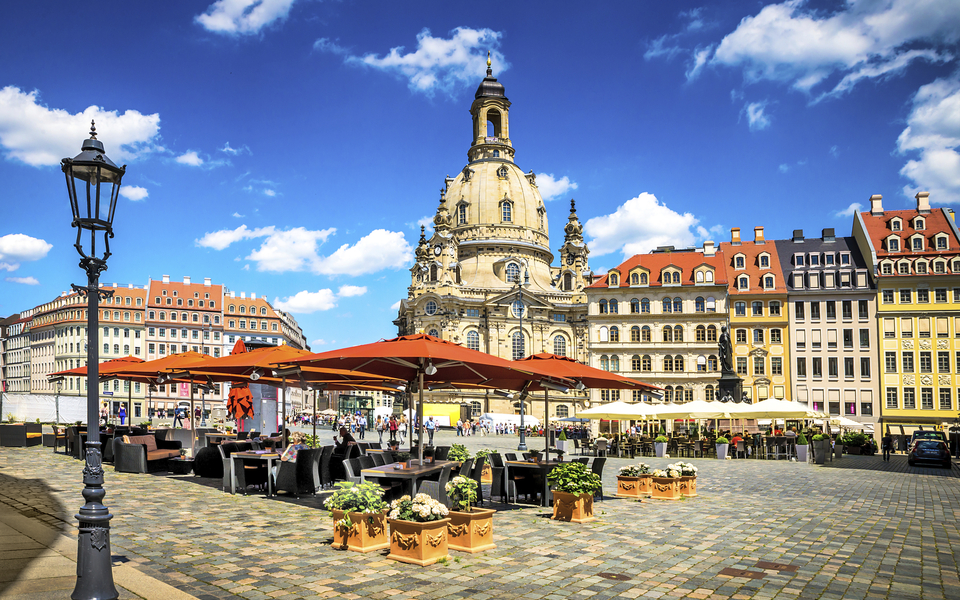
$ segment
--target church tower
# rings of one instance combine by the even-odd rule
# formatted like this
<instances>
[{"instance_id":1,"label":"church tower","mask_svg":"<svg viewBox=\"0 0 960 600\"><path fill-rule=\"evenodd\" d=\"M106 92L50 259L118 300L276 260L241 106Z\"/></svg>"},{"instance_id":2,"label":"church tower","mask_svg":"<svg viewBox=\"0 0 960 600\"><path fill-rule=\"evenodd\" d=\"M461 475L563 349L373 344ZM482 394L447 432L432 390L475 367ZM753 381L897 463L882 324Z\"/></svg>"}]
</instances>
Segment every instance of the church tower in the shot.
<instances>
[{"instance_id":1,"label":"church tower","mask_svg":"<svg viewBox=\"0 0 960 600\"><path fill-rule=\"evenodd\" d=\"M586 296L582 293L590 278L586 247L577 213L572 207L560 253L561 265L554 267L545 206L532 171L524 173L515 162L515 149L510 134L510 103L503 85L494 77L489 55L486 76L481 82L470 109L472 138L467 153L468 162L456 176L444 178L431 236L422 230L406 299L402 300L396 324L400 334L426 333L510 360L544 352L586 360ZM471 403L474 412L516 412L520 405L484 392L431 393L431 402ZM577 396L558 399L555 416L572 415Z\"/></svg>"}]
</instances>

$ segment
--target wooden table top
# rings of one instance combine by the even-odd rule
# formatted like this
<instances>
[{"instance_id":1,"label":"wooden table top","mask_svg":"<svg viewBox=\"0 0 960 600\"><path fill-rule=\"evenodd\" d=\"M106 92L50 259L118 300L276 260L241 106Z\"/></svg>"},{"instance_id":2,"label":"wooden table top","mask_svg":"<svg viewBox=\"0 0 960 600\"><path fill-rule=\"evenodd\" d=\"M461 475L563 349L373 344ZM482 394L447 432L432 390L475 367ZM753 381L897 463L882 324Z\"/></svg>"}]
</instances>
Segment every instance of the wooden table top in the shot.
<instances>
[{"instance_id":1,"label":"wooden table top","mask_svg":"<svg viewBox=\"0 0 960 600\"><path fill-rule=\"evenodd\" d=\"M366 469L362 469L361 473L368 476L377 477L412 478L432 474L440 471L446 464L456 464L451 461L437 461L424 465L416 465L411 467L400 469L395 468L398 463L393 463Z\"/></svg>"}]
</instances>

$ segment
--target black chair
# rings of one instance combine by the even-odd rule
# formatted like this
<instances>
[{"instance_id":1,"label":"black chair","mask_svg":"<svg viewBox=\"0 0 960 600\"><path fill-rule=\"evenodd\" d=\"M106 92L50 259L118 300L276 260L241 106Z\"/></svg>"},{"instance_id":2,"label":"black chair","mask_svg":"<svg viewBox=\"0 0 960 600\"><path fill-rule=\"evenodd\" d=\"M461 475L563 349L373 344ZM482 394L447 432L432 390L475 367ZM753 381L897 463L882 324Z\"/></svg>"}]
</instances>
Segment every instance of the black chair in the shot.
<instances>
[{"instance_id":1,"label":"black chair","mask_svg":"<svg viewBox=\"0 0 960 600\"><path fill-rule=\"evenodd\" d=\"M482 473L485 462L485 457L476 458L470 477L477 483L477 506L482 505L484 501L483 498Z\"/></svg>"},{"instance_id":2,"label":"black chair","mask_svg":"<svg viewBox=\"0 0 960 600\"><path fill-rule=\"evenodd\" d=\"M238 432L236 437L236 441L240 441L248 439L248 436L250 432L245 432L241 431L239 432Z\"/></svg>"},{"instance_id":3,"label":"black chair","mask_svg":"<svg viewBox=\"0 0 960 600\"><path fill-rule=\"evenodd\" d=\"M282 461L277 472L275 487L276 491L283 491L295 495L298 499L301 494L315 495L320 486L320 479L318 470L320 458L323 451L322 447L314 449L302 449L297 451L296 461Z\"/></svg>"},{"instance_id":4,"label":"black chair","mask_svg":"<svg viewBox=\"0 0 960 600\"><path fill-rule=\"evenodd\" d=\"M489 455L491 467L492 481L489 498L497 497L502 501L508 501L511 496L516 497L516 490L513 482L507 480L505 474L506 470L503 458L499 453L493 453Z\"/></svg>"},{"instance_id":5,"label":"black chair","mask_svg":"<svg viewBox=\"0 0 960 600\"><path fill-rule=\"evenodd\" d=\"M362 455L357 458L358 464L361 470L364 469L369 469L375 467L376 465L373 457L369 455Z\"/></svg>"},{"instance_id":6,"label":"black chair","mask_svg":"<svg viewBox=\"0 0 960 600\"><path fill-rule=\"evenodd\" d=\"M517 457L516 453L506 453L505 455L504 453L505 460L510 461L516 461Z\"/></svg>"},{"instance_id":7,"label":"black chair","mask_svg":"<svg viewBox=\"0 0 960 600\"><path fill-rule=\"evenodd\" d=\"M747 442L742 439L737 441L736 448L736 457L739 458L747 458Z\"/></svg>"},{"instance_id":8,"label":"black chair","mask_svg":"<svg viewBox=\"0 0 960 600\"><path fill-rule=\"evenodd\" d=\"M585 465L588 465L589 463L590 458L588 457L579 457L572 462L579 462Z\"/></svg>"},{"instance_id":9,"label":"black chair","mask_svg":"<svg viewBox=\"0 0 960 600\"><path fill-rule=\"evenodd\" d=\"M583 454L582 453L582 448L580 444L579 439L575 438L573 440L575 452L579 455Z\"/></svg>"},{"instance_id":10,"label":"black chair","mask_svg":"<svg viewBox=\"0 0 960 600\"><path fill-rule=\"evenodd\" d=\"M390 464L396 462L395 453L391 451L387 450L380 453L383 457L384 460L384 464Z\"/></svg>"},{"instance_id":11,"label":"black chair","mask_svg":"<svg viewBox=\"0 0 960 600\"><path fill-rule=\"evenodd\" d=\"M326 488L332 485L333 481L331 474L331 460L335 446L331 445L323 446L320 458L320 465L319 463L321 487Z\"/></svg>"},{"instance_id":12,"label":"black chair","mask_svg":"<svg viewBox=\"0 0 960 600\"><path fill-rule=\"evenodd\" d=\"M448 457L451 446L437 446L434 452L434 456L435 460L442 461L448 460Z\"/></svg>"},{"instance_id":13,"label":"black chair","mask_svg":"<svg viewBox=\"0 0 960 600\"><path fill-rule=\"evenodd\" d=\"M231 456L233 453L238 451L238 444L235 442L228 442L217 445L223 464L223 473L222 488L224 492L228 491L231 487Z\"/></svg>"},{"instance_id":14,"label":"black chair","mask_svg":"<svg viewBox=\"0 0 960 600\"><path fill-rule=\"evenodd\" d=\"M359 459L355 458L350 459L346 459L342 461L343 463L345 475L345 480L357 484L362 483L362 478L360 474Z\"/></svg>"},{"instance_id":15,"label":"black chair","mask_svg":"<svg viewBox=\"0 0 960 600\"><path fill-rule=\"evenodd\" d=\"M418 493L425 493L435 500L447 507L451 507L451 503L445 491L445 487L450 478L453 464L448 464L443 466L436 481L428 479L422 480L419 484Z\"/></svg>"},{"instance_id":16,"label":"black chair","mask_svg":"<svg viewBox=\"0 0 960 600\"><path fill-rule=\"evenodd\" d=\"M591 466L591 471L597 475L602 478L603 469L606 461L606 457L599 457L595 458ZM602 501L603 499L602 487L597 493L595 497Z\"/></svg>"},{"instance_id":17,"label":"black chair","mask_svg":"<svg viewBox=\"0 0 960 600\"><path fill-rule=\"evenodd\" d=\"M272 474L268 471L266 461L255 459L238 459L231 456L231 460L240 461L235 467L235 474L237 482L237 487L246 495L248 486L262 487L267 485L268 479Z\"/></svg>"},{"instance_id":18,"label":"black chair","mask_svg":"<svg viewBox=\"0 0 960 600\"><path fill-rule=\"evenodd\" d=\"M67 440L66 429L53 424L54 438L53 452L56 453L58 449L60 444L63 443L66 453L66 444Z\"/></svg>"},{"instance_id":19,"label":"black chair","mask_svg":"<svg viewBox=\"0 0 960 600\"><path fill-rule=\"evenodd\" d=\"M384 458L383 453L377 452L371 455L373 459L375 466L382 466L386 464Z\"/></svg>"}]
</instances>

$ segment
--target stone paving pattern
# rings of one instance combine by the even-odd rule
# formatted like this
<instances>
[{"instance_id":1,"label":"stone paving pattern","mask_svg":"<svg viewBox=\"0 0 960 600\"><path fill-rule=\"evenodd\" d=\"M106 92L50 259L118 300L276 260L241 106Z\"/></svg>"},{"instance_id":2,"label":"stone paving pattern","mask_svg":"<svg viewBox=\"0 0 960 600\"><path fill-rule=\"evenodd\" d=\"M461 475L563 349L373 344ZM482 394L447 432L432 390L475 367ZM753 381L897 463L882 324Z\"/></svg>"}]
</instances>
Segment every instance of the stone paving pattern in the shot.
<instances>
[{"instance_id":1,"label":"stone paving pattern","mask_svg":"<svg viewBox=\"0 0 960 600\"><path fill-rule=\"evenodd\" d=\"M659 467L679 459L608 459L603 476L606 499L595 504L597 521L583 525L553 522L547 508L495 504L495 550L473 555L451 551L451 562L420 568L384 559L386 552L363 554L332 549L332 519L321 507L322 497L299 499L224 494L218 480L162 474L122 474L107 466L105 503L114 515L111 542L117 564L124 563L201 599L338 598L352 599L513 598L557 600L595 598L799 599L960 598L958 507L960 500L960 470L909 466L902 454L886 463L878 457L847 456L824 467L780 461L687 459L699 467L698 497L677 502L645 500L639 503L613 497L617 467L640 461ZM0 510L15 510L70 533L76 528L73 515L82 503L81 462L42 447L0 449ZM474 450L485 447L515 450L517 438L504 436L457 438L443 431L436 443L462 442ZM750 571L744 577L719 574L729 568ZM543 438L529 438L530 448L542 448ZM780 570L760 561L796 568Z\"/></svg>"}]
</instances>

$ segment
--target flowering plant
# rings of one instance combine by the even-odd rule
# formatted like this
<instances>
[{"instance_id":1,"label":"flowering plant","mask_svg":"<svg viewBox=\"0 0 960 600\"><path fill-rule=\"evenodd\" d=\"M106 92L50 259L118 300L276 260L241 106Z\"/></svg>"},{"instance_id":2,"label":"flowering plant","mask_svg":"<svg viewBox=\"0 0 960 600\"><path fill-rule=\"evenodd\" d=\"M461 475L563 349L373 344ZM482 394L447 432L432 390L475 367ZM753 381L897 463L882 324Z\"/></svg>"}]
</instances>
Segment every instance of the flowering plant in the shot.
<instances>
[{"instance_id":1,"label":"flowering plant","mask_svg":"<svg viewBox=\"0 0 960 600\"><path fill-rule=\"evenodd\" d=\"M469 511L472 503L476 502L477 498L477 482L471 478L458 475L445 484L445 491L452 503L455 510L462 511Z\"/></svg>"},{"instance_id":2,"label":"flowering plant","mask_svg":"<svg viewBox=\"0 0 960 600\"><path fill-rule=\"evenodd\" d=\"M412 498L408 495L404 495L390 504L389 519L419 522L425 522L441 520L448 515L448 510L444 505L425 494L421 493Z\"/></svg>"},{"instance_id":3,"label":"flowering plant","mask_svg":"<svg viewBox=\"0 0 960 600\"><path fill-rule=\"evenodd\" d=\"M653 477L662 478L677 478L681 477L681 470L674 464L670 464L672 465L667 465L666 469L657 469L652 472Z\"/></svg>"},{"instance_id":4,"label":"flowering plant","mask_svg":"<svg viewBox=\"0 0 960 600\"><path fill-rule=\"evenodd\" d=\"M698 471L697 467L690 463L680 462L676 462L673 466L677 467L681 472L681 476L691 476L695 477Z\"/></svg>"},{"instance_id":5,"label":"flowering plant","mask_svg":"<svg viewBox=\"0 0 960 600\"><path fill-rule=\"evenodd\" d=\"M626 466L619 468L619 475L626 477L635 477L646 474L649 474L651 470L650 465L643 463L637 463L639 464Z\"/></svg>"},{"instance_id":6,"label":"flowering plant","mask_svg":"<svg viewBox=\"0 0 960 600\"><path fill-rule=\"evenodd\" d=\"M351 482L341 482L336 484L338 488L324 502L324 507L329 511L340 510L344 512L344 517L335 523L335 527L350 527L352 522L349 516L350 512L363 513L381 513L388 507L383 498L383 489L377 484L370 482L355 484Z\"/></svg>"}]
</instances>

